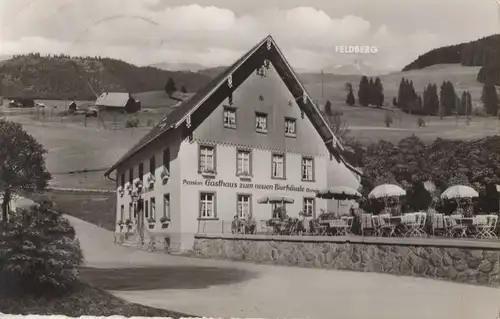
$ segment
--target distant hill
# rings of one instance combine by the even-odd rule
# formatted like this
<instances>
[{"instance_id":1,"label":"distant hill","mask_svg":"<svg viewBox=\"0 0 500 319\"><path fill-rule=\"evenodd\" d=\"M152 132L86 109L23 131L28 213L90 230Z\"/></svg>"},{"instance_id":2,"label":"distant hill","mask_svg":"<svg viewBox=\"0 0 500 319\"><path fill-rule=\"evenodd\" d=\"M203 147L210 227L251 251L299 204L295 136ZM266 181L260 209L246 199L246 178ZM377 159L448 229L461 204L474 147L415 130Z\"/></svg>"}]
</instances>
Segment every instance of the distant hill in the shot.
<instances>
[{"instance_id":1,"label":"distant hill","mask_svg":"<svg viewBox=\"0 0 500 319\"><path fill-rule=\"evenodd\" d=\"M208 76L212 78L216 77L217 76L223 72L229 67L227 66L217 66L219 67L207 68L203 69L198 71L197 73Z\"/></svg>"},{"instance_id":2,"label":"distant hill","mask_svg":"<svg viewBox=\"0 0 500 319\"><path fill-rule=\"evenodd\" d=\"M184 85L189 92L195 92L210 81L211 77L199 73L161 70L153 67L139 67L116 59L96 57L70 57L65 55L55 56L43 56L39 54L18 55L10 59L0 62L1 95L11 97L18 97L42 99L63 99L72 98L82 100L95 99L92 89L97 93L101 91L128 92L133 93L163 90L167 80L171 77L179 88Z\"/></svg>"},{"instance_id":3,"label":"distant hill","mask_svg":"<svg viewBox=\"0 0 500 319\"><path fill-rule=\"evenodd\" d=\"M205 66L199 64L193 63L177 63L161 62L163 63L158 63L149 65L150 67L154 67L158 68L162 70L173 71L182 71L197 72L206 68Z\"/></svg>"},{"instance_id":4,"label":"distant hill","mask_svg":"<svg viewBox=\"0 0 500 319\"><path fill-rule=\"evenodd\" d=\"M414 61L403 68L403 71L407 71L420 69L438 64L460 64L464 66L472 66L481 67L477 76L477 80L484 83L488 79L492 80L496 85L500 85L500 34L496 34L473 41L450 46L443 47L432 50L420 56Z\"/></svg>"}]
</instances>

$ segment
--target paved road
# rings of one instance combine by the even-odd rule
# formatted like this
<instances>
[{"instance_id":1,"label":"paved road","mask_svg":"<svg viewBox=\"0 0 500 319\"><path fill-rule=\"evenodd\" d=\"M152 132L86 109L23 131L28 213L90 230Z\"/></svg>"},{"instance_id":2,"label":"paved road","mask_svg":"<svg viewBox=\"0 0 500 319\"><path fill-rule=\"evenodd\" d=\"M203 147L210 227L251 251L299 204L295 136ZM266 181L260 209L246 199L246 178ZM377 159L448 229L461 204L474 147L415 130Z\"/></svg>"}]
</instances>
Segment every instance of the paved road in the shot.
<instances>
[{"instance_id":1,"label":"paved road","mask_svg":"<svg viewBox=\"0 0 500 319\"><path fill-rule=\"evenodd\" d=\"M384 319L390 318L421 319L446 319L497 318L500 310L500 289L496 289L451 283L418 278L400 277L380 274L347 272L328 270L273 266L200 259L167 255L160 253L150 253L114 246L111 232L72 217L68 217L75 227L85 254L87 266L101 268L103 272L107 268L148 267L168 266L163 277L160 268L149 268L158 274L158 282L166 277L183 276L185 282L198 281L196 267L200 268L200 275L210 268L237 270L252 274L233 281L219 282L214 281L213 285L207 287L194 285L187 289L178 283L169 289L159 289L144 291L130 291L130 287L112 291L116 295L130 301L151 306L212 317L308 318L325 319L335 318ZM148 289L152 289L151 276L146 269L138 270L121 269L127 272L122 279L144 276L144 282ZM192 276L182 275L180 269L190 269ZM115 276L122 276L119 270L115 270Z\"/></svg>"}]
</instances>

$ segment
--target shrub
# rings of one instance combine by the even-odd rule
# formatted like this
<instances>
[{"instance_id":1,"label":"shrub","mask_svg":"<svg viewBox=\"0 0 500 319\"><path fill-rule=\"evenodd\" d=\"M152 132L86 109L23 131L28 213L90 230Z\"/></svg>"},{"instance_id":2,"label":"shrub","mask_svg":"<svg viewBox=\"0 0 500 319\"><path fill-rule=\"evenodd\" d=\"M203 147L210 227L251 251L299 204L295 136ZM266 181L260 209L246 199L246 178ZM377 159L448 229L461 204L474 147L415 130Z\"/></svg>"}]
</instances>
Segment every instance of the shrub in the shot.
<instances>
[{"instance_id":1,"label":"shrub","mask_svg":"<svg viewBox=\"0 0 500 319\"><path fill-rule=\"evenodd\" d=\"M135 117L133 118L127 119L126 123L125 124L126 128L137 128L139 125L139 119Z\"/></svg>"},{"instance_id":2,"label":"shrub","mask_svg":"<svg viewBox=\"0 0 500 319\"><path fill-rule=\"evenodd\" d=\"M67 291L78 283L78 273L79 267L83 261L83 256L78 239L75 239L75 231L66 218L43 207L33 207L29 210L19 210L11 215L9 220L0 239L0 250L3 254L0 258L0 289L10 294L15 293L30 293L46 295L52 293L57 294Z\"/></svg>"}]
</instances>

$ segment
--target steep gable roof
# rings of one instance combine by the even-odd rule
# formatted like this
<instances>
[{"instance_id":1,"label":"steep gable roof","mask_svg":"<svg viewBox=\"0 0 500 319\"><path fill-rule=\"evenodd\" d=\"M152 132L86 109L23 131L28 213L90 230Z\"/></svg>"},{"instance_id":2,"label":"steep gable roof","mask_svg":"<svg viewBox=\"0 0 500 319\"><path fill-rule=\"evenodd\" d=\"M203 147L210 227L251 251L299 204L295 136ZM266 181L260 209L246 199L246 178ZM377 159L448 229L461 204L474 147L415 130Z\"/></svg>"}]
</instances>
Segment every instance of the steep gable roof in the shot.
<instances>
[{"instance_id":1,"label":"steep gable roof","mask_svg":"<svg viewBox=\"0 0 500 319\"><path fill-rule=\"evenodd\" d=\"M106 177L123 162L149 144L170 130L177 128L184 124L187 128L191 127L191 117L201 121L205 120L211 112L256 69L262 65L265 59L270 61L293 96L298 105L311 122L322 138L329 151L339 162L343 162L349 169L361 176L361 172L345 161L342 156L343 147L319 109L314 103L272 37L268 35L244 55L189 99L183 102L172 112L163 118L161 122L148 133L105 173Z\"/></svg>"},{"instance_id":2,"label":"steep gable roof","mask_svg":"<svg viewBox=\"0 0 500 319\"><path fill-rule=\"evenodd\" d=\"M129 93L117 92L104 92L96 99L95 104L96 106L117 107L125 107L129 99L130 98Z\"/></svg>"}]
</instances>

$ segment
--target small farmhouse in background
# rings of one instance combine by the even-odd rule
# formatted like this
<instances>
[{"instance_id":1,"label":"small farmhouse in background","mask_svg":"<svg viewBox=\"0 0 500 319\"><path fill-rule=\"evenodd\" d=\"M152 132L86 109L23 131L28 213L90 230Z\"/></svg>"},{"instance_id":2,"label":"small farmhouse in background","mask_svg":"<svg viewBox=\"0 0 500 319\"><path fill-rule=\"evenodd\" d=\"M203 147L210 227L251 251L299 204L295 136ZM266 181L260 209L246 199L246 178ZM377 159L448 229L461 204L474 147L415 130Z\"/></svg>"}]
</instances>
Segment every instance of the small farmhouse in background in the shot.
<instances>
[{"instance_id":1,"label":"small farmhouse in background","mask_svg":"<svg viewBox=\"0 0 500 319\"><path fill-rule=\"evenodd\" d=\"M141 107L140 105L140 101L134 99L130 93L116 92L104 92L97 98L95 104L100 110L115 111L125 111L131 113L138 111Z\"/></svg>"}]
</instances>

